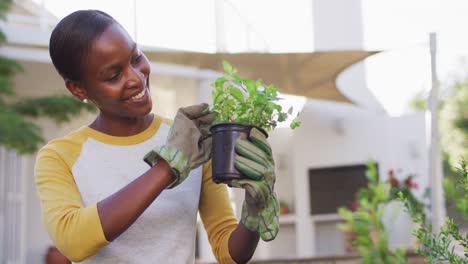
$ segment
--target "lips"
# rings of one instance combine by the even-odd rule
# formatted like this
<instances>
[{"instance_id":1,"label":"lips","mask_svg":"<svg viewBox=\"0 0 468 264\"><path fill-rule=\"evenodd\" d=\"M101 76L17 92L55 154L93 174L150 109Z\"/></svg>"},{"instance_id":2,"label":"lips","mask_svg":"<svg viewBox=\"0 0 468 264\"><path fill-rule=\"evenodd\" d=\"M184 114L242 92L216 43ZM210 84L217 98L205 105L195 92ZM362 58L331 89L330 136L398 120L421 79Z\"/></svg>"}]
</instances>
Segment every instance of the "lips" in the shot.
<instances>
[{"instance_id":1,"label":"lips","mask_svg":"<svg viewBox=\"0 0 468 264\"><path fill-rule=\"evenodd\" d=\"M145 95L146 89L145 87L145 89L141 91L141 92L136 95L131 97L131 98L128 99L132 100L137 100L141 98Z\"/></svg>"},{"instance_id":2,"label":"lips","mask_svg":"<svg viewBox=\"0 0 468 264\"><path fill-rule=\"evenodd\" d=\"M144 89L143 89L137 93L134 94L130 96L125 98L124 101L134 100L138 100L144 97L148 88L147 84L147 80L146 78L144 85Z\"/></svg>"}]
</instances>

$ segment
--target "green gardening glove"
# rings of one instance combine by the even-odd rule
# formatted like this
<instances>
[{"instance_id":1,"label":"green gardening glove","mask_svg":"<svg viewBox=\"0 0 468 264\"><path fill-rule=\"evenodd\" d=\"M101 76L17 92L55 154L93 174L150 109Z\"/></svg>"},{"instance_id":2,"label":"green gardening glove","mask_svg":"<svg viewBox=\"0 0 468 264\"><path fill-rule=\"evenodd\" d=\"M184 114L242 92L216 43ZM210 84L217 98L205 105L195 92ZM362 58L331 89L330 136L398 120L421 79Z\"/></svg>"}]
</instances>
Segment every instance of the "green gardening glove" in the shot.
<instances>
[{"instance_id":1,"label":"green gardening glove","mask_svg":"<svg viewBox=\"0 0 468 264\"><path fill-rule=\"evenodd\" d=\"M264 134L257 129L253 128L249 133L248 140L239 138L235 147L237 154L235 160L235 167L251 179L233 180L228 184L231 186L245 189L245 198L242 209L241 218L241 223L249 230L259 232L262 240L267 241L273 240L276 236L279 230L279 226L278 222L279 216L279 203L276 195L274 191L275 178L274 163L271 147L268 143Z\"/></svg>"},{"instance_id":2,"label":"green gardening glove","mask_svg":"<svg viewBox=\"0 0 468 264\"><path fill-rule=\"evenodd\" d=\"M144 161L153 167L161 158L168 162L173 172L174 182L167 188L172 188L183 182L187 177L191 170L196 168L210 159L212 146L212 139L209 132L209 128L215 119L218 113L214 112L210 112L208 104L200 104L179 109L174 119L174 121L169 131L165 144L157 147L145 155Z\"/></svg>"}]
</instances>

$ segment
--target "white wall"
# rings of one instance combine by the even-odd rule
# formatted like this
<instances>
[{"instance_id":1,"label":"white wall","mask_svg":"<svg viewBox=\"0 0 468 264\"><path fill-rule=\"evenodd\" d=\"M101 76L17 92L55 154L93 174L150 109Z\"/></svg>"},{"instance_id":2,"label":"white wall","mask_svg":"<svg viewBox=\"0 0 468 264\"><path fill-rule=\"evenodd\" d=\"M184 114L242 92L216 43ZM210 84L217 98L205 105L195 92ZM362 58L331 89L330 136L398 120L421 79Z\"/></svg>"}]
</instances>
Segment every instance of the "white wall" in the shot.
<instances>
[{"instance_id":1,"label":"white wall","mask_svg":"<svg viewBox=\"0 0 468 264\"><path fill-rule=\"evenodd\" d=\"M361 0L313 0L314 46L316 50L359 50L363 48L363 34L362 19ZM338 88L343 94L354 102L367 109L378 112L384 112L383 108L371 92L367 89L365 75L365 68L363 63L357 63L349 68L338 77L337 84Z\"/></svg>"}]
</instances>

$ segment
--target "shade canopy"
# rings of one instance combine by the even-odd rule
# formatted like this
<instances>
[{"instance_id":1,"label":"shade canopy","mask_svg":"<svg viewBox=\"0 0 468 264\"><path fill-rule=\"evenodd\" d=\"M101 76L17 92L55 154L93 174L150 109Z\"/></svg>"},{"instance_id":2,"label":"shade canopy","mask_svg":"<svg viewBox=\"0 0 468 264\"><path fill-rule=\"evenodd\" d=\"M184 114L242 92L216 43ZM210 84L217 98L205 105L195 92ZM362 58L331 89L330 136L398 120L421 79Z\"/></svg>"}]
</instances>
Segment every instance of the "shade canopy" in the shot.
<instances>
[{"instance_id":1,"label":"shade canopy","mask_svg":"<svg viewBox=\"0 0 468 264\"><path fill-rule=\"evenodd\" d=\"M147 57L152 61L163 63L177 64L181 65L190 66L202 69L209 69L217 71L223 71L223 59L229 62L237 69L240 76L251 79L261 79L267 84L274 84L283 93L304 96L311 98L339 101L340 102L353 102L343 95L337 87L336 82L337 76L345 69L351 65L372 55L378 51L364 51L354 50L352 51L323 51L308 53L201 53L195 52L153 51L146 53Z\"/></svg>"}]
</instances>

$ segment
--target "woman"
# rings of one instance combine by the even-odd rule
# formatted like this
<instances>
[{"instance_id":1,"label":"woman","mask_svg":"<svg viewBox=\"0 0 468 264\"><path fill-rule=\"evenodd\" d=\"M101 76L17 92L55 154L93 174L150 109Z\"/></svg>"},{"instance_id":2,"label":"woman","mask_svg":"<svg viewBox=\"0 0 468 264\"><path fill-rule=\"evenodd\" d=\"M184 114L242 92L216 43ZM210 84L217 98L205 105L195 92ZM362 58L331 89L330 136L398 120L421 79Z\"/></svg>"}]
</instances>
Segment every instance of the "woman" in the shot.
<instances>
[{"instance_id":1,"label":"woman","mask_svg":"<svg viewBox=\"0 0 468 264\"><path fill-rule=\"evenodd\" d=\"M66 257L75 262L100 263L194 263L194 255L197 211L199 211L217 260L222 263L246 263L253 254L259 239L259 234L277 234L276 198L273 191L274 177L270 150L266 140L253 131L252 138L258 138L260 149L247 140L241 143L270 161L268 166L248 155L238 155L242 162L259 167L253 175L257 180L230 183L230 185L247 189L242 219L238 225L231 208L225 185L216 185L211 180L211 169L209 161L211 153L211 140L207 129L215 119L216 113L209 112L206 103L179 109L173 123L149 112L152 106L149 89L150 66L147 59L121 25L106 13L94 10L76 11L60 21L52 33L49 46L51 58L58 72L62 76L69 91L79 100L93 102L100 111L95 120L89 125L58 139L52 140L40 150L36 164L36 183L48 232L57 247Z\"/></svg>"}]
</instances>

